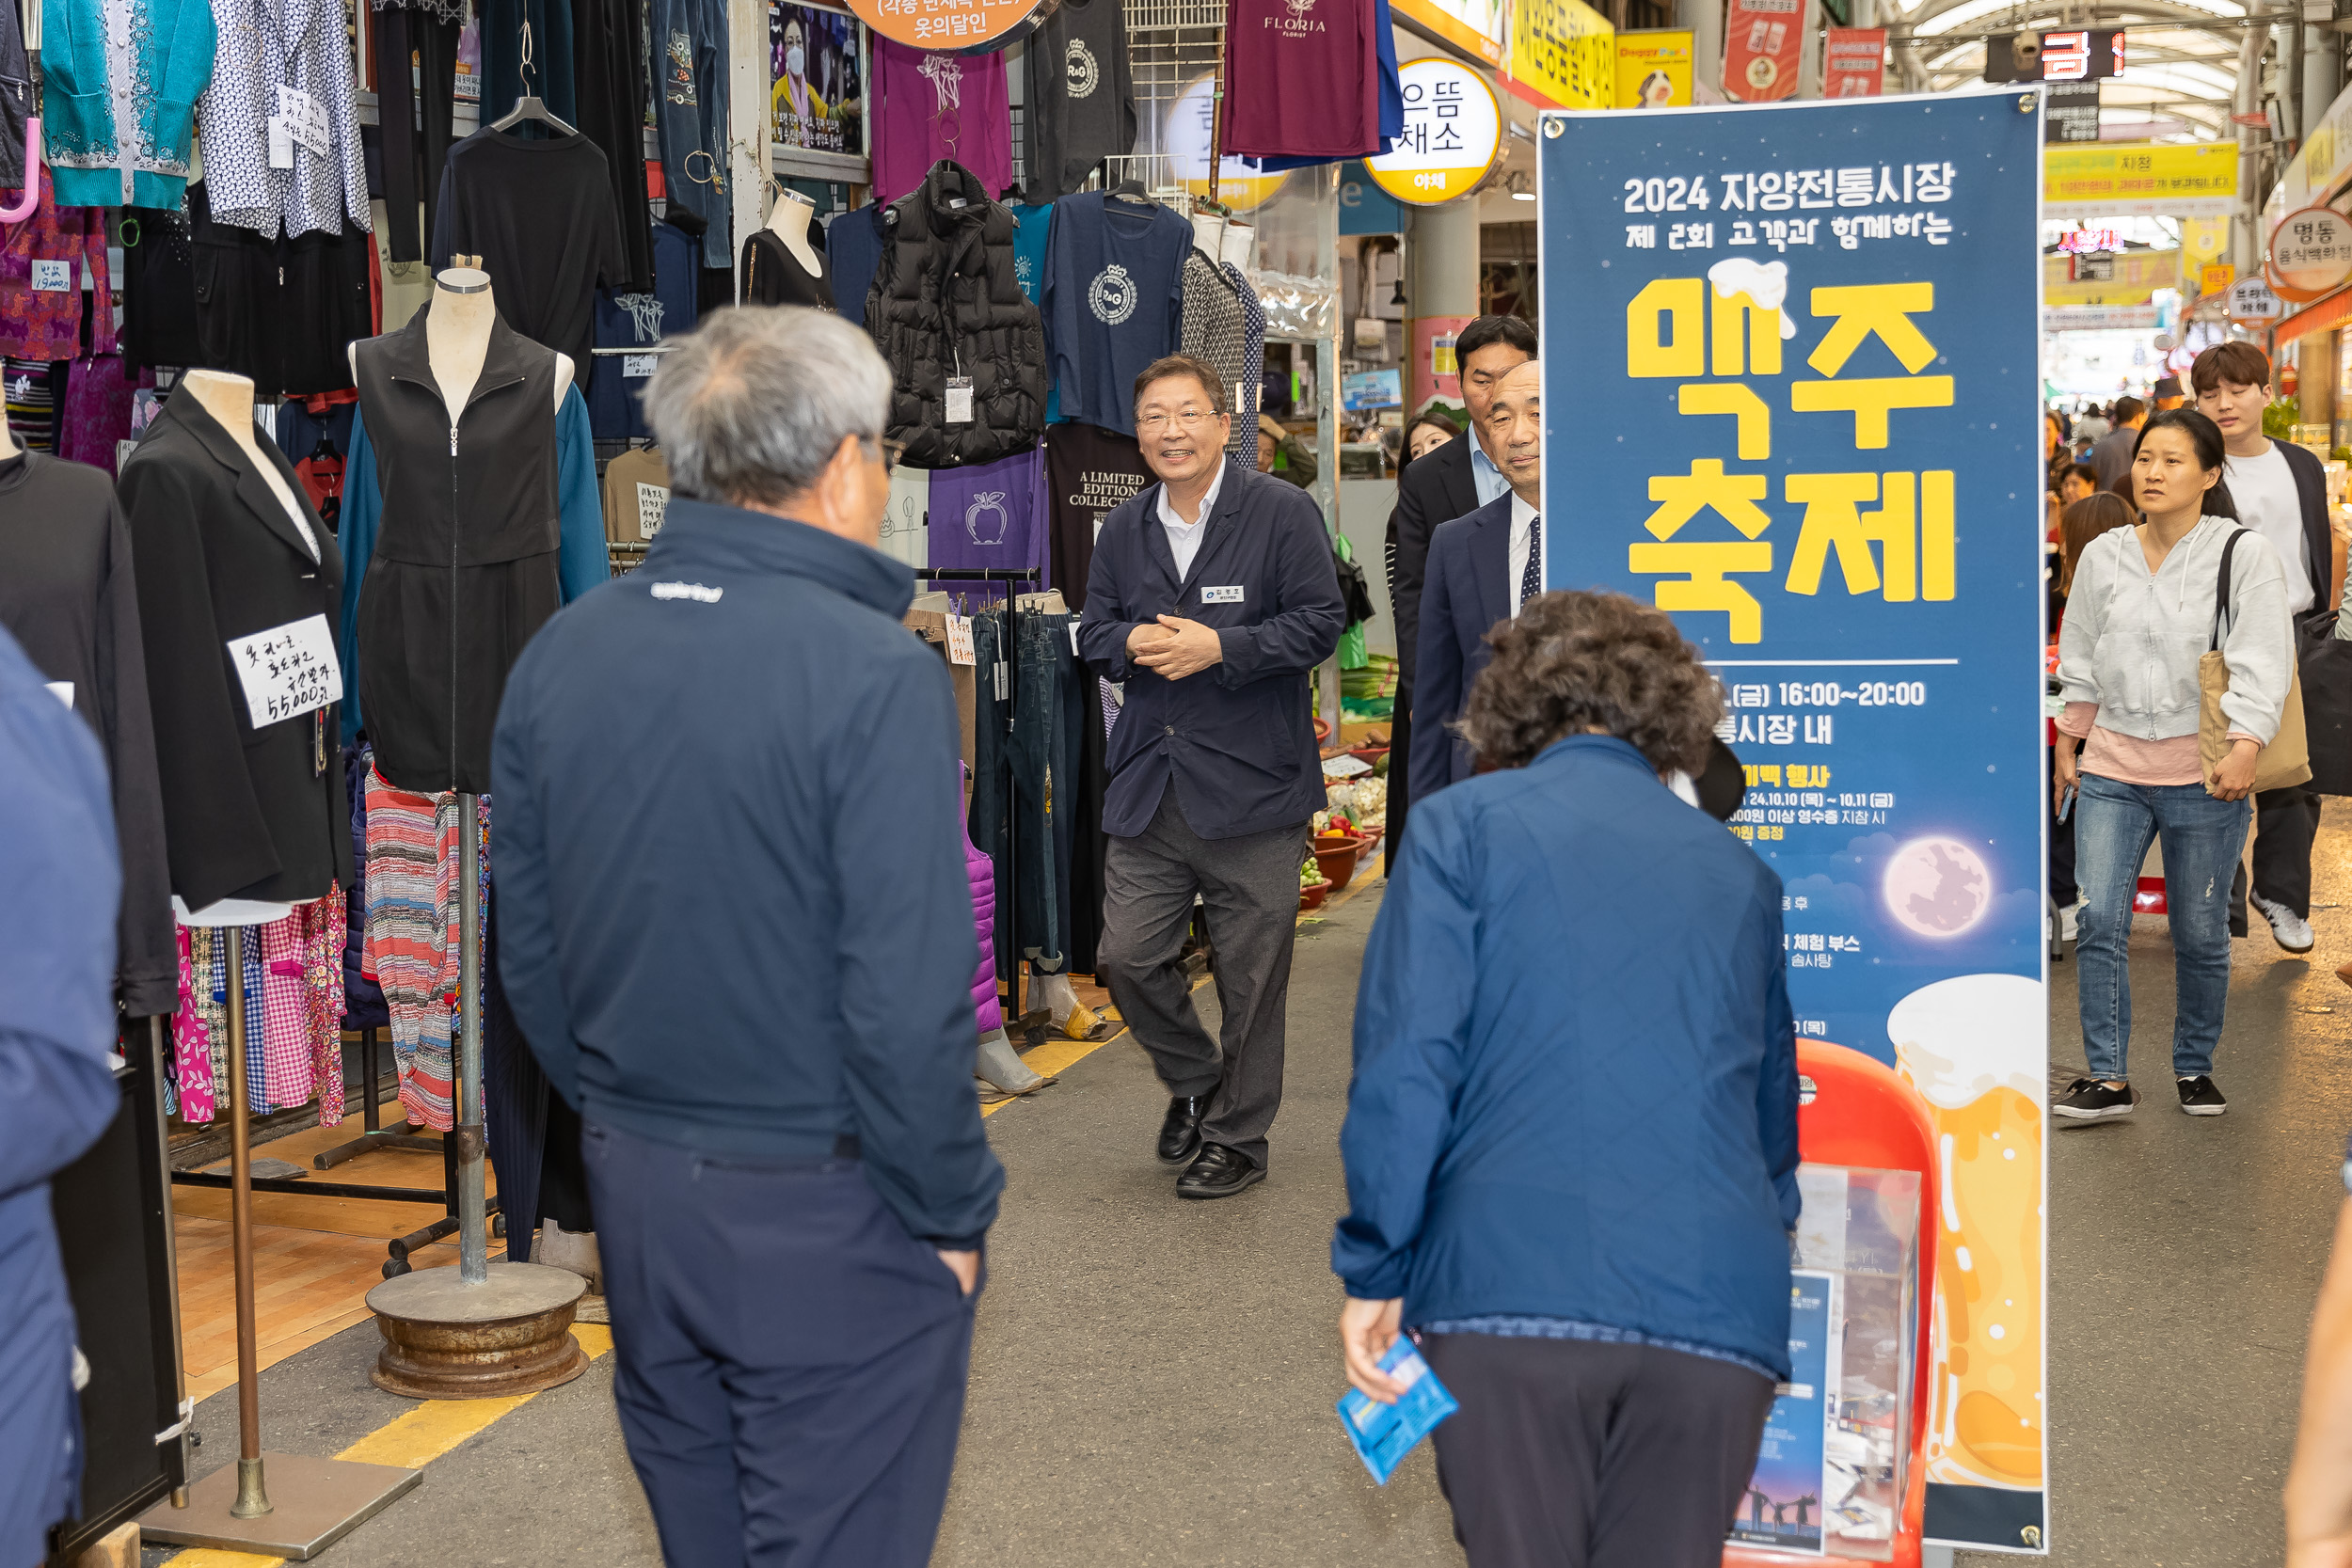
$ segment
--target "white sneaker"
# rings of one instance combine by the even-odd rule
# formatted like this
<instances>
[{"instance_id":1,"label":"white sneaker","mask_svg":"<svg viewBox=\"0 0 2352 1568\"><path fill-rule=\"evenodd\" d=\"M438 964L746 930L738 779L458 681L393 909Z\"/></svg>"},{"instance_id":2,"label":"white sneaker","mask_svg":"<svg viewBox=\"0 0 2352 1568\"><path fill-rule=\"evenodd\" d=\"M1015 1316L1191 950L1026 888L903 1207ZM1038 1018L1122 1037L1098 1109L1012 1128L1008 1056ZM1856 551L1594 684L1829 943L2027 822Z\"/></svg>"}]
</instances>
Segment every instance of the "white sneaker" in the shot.
<instances>
[{"instance_id":1,"label":"white sneaker","mask_svg":"<svg viewBox=\"0 0 2352 1568\"><path fill-rule=\"evenodd\" d=\"M2078 940L2078 918L2084 901L2079 899L2074 903L2064 907L2059 911L2061 939L2066 942L2074 942Z\"/></svg>"},{"instance_id":2,"label":"white sneaker","mask_svg":"<svg viewBox=\"0 0 2352 1568\"><path fill-rule=\"evenodd\" d=\"M2270 924L2275 939L2283 950L2298 954L2311 952L2315 943L2315 935L2307 920L2296 914L2283 904L2253 896L2250 900Z\"/></svg>"}]
</instances>

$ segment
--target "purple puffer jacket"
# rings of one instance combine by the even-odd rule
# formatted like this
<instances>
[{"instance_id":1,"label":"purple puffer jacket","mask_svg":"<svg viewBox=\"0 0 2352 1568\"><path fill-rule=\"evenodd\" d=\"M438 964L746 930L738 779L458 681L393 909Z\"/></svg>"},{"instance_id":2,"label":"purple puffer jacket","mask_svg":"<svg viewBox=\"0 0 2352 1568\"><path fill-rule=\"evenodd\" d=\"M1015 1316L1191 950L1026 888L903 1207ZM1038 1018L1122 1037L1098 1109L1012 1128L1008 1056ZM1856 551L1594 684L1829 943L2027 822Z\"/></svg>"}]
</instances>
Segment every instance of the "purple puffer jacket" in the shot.
<instances>
[{"instance_id":1,"label":"purple puffer jacket","mask_svg":"<svg viewBox=\"0 0 2352 1568\"><path fill-rule=\"evenodd\" d=\"M978 960L972 985L978 1035L1004 1028L993 955L996 900L993 861L973 843L966 828L964 850L973 900Z\"/></svg>"}]
</instances>

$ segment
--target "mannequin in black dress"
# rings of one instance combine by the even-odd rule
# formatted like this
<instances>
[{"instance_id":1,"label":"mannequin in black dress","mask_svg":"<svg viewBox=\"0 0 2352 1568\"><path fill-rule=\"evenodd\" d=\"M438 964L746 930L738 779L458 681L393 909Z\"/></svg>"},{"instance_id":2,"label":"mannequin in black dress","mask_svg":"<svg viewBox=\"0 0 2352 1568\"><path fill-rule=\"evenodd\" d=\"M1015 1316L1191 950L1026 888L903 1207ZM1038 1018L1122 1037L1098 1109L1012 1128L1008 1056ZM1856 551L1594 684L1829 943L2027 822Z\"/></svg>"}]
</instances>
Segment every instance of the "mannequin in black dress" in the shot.
<instances>
[{"instance_id":1,"label":"mannequin in black dress","mask_svg":"<svg viewBox=\"0 0 2352 1568\"><path fill-rule=\"evenodd\" d=\"M834 305L830 270L822 252L810 237L815 229L813 202L798 192L787 188L781 190L767 227L747 237L741 256L739 304L793 305L833 309Z\"/></svg>"}]
</instances>

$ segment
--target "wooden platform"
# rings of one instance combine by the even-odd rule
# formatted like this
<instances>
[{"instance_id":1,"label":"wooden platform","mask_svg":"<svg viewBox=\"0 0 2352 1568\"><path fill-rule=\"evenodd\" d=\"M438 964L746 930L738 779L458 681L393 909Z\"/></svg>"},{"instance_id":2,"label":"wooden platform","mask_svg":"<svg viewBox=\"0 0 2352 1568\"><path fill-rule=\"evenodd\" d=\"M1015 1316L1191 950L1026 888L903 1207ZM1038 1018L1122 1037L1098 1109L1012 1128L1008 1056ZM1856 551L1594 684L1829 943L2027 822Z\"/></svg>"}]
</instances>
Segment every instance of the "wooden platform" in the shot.
<instances>
[{"instance_id":1,"label":"wooden platform","mask_svg":"<svg viewBox=\"0 0 2352 1568\"><path fill-rule=\"evenodd\" d=\"M443 1213L442 1205L257 1192L254 1197L257 1332L261 1365L266 1367L372 1316L362 1303L367 1291L382 1281L387 1242L429 1224ZM173 1191L183 1340L191 1397L200 1399L236 1381L235 1319L229 1192L179 1185ZM434 1189L442 1182L442 1161L434 1153L379 1149L314 1176L321 1180ZM310 1171L311 1155L359 1134L362 1119L356 1112L337 1127L314 1127L256 1146L256 1157L281 1159ZM412 1256L412 1266L422 1269L456 1261L453 1237ZM493 1237L491 1257L502 1256L504 1244Z\"/></svg>"},{"instance_id":2,"label":"wooden platform","mask_svg":"<svg viewBox=\"0 0 2352 1568\"><path fill-rule=\"evenodd\" d=\"M258 1357L263 1368L371 1317L362 1298L381 1279L387 1243L440 1218L442 1205L257 1192L254 1197ZM191 1397L200 1399L235 1382L235 1322L229 1192L175 1184L173 1194L183 1340ZM325 1181L437 1190L443 1180L442 1159L435 1153L389 1149L371 1152L321 1173L311 1167L312 1155L359 1135L363 1122L357 1109L338 1126L308 1128L254 1145L254 1157L287 1161ZM1067 1041L1049 1025L1039 1066L1052 1073L1073 1049L1082 1055L1091 1047ZM419 1270L455 1262L454 1236L411 1256ZM1087 977L1073 976L1074 993L1098 1013L1111 1006L1108 993ZM401 1116L396 1101L378 1113L388 1126ZM503 1257L503 1242L492 1237L491 1257ZM488 1191L497 1193L495 1168L487 1172Z\"/></svg>"}]
</instances>

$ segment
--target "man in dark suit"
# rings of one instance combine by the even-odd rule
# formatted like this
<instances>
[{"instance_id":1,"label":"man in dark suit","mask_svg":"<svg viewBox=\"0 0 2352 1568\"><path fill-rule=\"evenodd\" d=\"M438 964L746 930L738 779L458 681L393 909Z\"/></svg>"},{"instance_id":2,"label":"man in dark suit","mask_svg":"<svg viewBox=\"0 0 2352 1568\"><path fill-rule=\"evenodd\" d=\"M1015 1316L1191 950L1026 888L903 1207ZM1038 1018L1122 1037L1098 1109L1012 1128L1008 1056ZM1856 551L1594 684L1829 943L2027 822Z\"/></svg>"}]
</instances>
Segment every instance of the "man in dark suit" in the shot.
<instances>
[{"instance_id":1,"label":"man in dark suit","mask_svg":"<svg viewBox=\"0 0 2352 1568\"><path fill-rule=\"evenodd\" d=\"M1400 482L1397 504L1388 524L1387 547L1390 584L1395 618L1400 678L1397 715L1392 725L1392 758L1410 756L1420 617L1431 538L1438 527L1508 494L1508 483L1479 435L1488 415L1496 387L1510 371L1534 357L1538 344L1534 327L1519 318L1489 315L1474 319L1456 338L1455 354L1463 397L1470 413L1470 432L1407 466ZM1384 853L1391 865L1404 833L1411 792L1410 779L1391 767Z\"/></svg>"},{"instance_id":2,"label":"man in dark suit","mask_svg":"<svg viewBox=\"0 0 2352 1568\"><path fill-rule=\"evenodd\" d=\"M1528 600L1544 591L1541 512L1541 374L1532 360L1504 374L1491 390L1484 450L1495 455L1510 487L1500 499L1437 528L1429 546L1412 703L1415 722L1407 771L1411 798L1422 800L1475 772L1477 756L1447 728L1464 711L1471 687L1492 656L1485 637L1497 623L1516 617ZM1695 781L1676 777L1676 791L1722 820L1738 811L1744 794L1744 774L1727 746L1719 738L1710 745L1708 765ZM1391 766L1391 801L1397 774Z\"/></svg>"},{"instance_id":3,"label":"man in dark suit","mask_svg":"<svg viewBox=\"0 0 2352 1568\"><path fill-rule=\"evenodd\" d=\"M1235 1195L1263 1178L1283 1082L1286 1005L1295 934L1298 876L1311 818L1326 801L1309 706L1309 673L1331 656L1347 622L1327 531L1315 502L1302 490L1225 458L1231 420L1220 373L1203 361L1177 355L1155 361L1136 377L1134 415L1141 453L1157 480L1108 514L1096 543L1077 640L1080 655L1103 676L1124 684L1124 701L1107 743L1103 827L1108 836L1098 972L1171 1098L1155 1144L1162 1164L1181 1168L1176 1196L1208 1200ZM1222 1033L1213 1039L1198 1018L1181 950L1199 898L1215 955Z\"/></svg>"},{"instance_id":4,"label":"man in dark suit","mask_svg":"<svg viewBox=\"0 0 2352 1568\"><path fill-rule=\"evenodd\" d=\"M1539 365L1531 359L1507 373L1494 388L1483 435L1510 487L1501 498L1436 529L1429 546L1417 652L1408 788L1413 799L1423 799L1472 773L1476 760L1470 747L1447 730L1463 710L1472 683L1492 656L1484 637L1496 623L1513 618L1526 599L1542 591L1540 520L1541 419Z\"/></svg>"}]
</instances>

